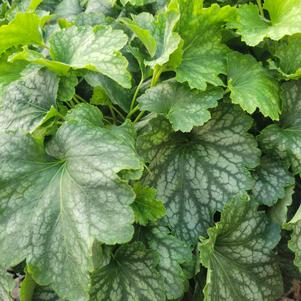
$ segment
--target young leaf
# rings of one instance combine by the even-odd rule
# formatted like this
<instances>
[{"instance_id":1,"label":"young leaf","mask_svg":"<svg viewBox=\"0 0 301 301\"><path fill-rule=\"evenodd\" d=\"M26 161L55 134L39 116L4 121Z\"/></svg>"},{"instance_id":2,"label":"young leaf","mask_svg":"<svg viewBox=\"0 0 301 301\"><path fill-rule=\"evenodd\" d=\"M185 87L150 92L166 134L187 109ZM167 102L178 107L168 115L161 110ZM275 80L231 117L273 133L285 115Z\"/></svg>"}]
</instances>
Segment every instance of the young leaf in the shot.
<instances>
[{"instance_id":1,"label":"young leaf","mask_svg":"<svg viewBox=\"0 0 301 301\"><path fill-rule=\"evenodd\" d=\"M173 81L166 81L148 90L137 100L140 105L141 109L156 113L163 114L171 123L175 131L190 132L194 126L201 126L211 118L211 113L207 110L217 106L217 101L223 97L223 90L219 88L213 88L203 92L192 90L182 84L177 83Z\"/></svg>"},{"instance_id":2,"label":"young leaf","mask_svg":"<svg viewBox=\"0 0 301 301\"><path fill-rule=\"evenodd\" d=\"M209 239L202 238L199 248L201 263L208 269L207 276L207 282L204 289L205 301L274 301L282 295L283 291L283 283L279 267L275 260L275 254L272 249L278 244L280 237L280 227L270 223L264 212L258 212L256 207L250 203L247 197L237 197L229 202L225 207L222 213L221 221L208 230Z\"/></svg>"},{"instance_id":3,"label":"young leaf","mask_svg":"<svg viewBox=\"0 0 301 301\"><path fill-rule=\"evenodd\" d=\"M16 130L21 129L30 132L40 125L43 119L51 108L56 106L56 100L58 88L58 79L56 75L44 69L35 68L30 70L18 80L12 83L7 87L3 96L3 100L0 112L0 121L2 129Z\"/></svg>"},{"instance_id":4,"label":"young leaf","mask_svg":"<svg viewBox=\"0 0 301 301\"><path fill-rule=\"evenodd\" d=\"M150 222L158 222L156 221L166 215L166 211L162 202L156 199L156 189L142 186L139 182L134 186L134 190L136 194L136 198L134 203L132 203L132 207L134 211L136 224L137 223L141 225L146 225Z\"/></svg>"},{"instance_id":5,"label":"young leaf","mask_svg":"<svg viewBox=\"0 0 301 301\"><path fill-rule=\"evenodd\" d=\"M153 251L147 250L141 242L137 242L127 245L123 245L119 247L108 265L95 271L92 277L91 301L121 301L125 300L132 301L140 300L147 301L164 301L166 300L159 273L156 271L157 259L156 255Z\"/></svg>"},{"instance_id":6,"label":"young leaf","mask_svg":"<svg viewBox=\"0 0 301 301\"><path fill-rule=\"evenodd\" d=\"M230 96L233 103L238 104L251 115L258 107L264 116L272 118L274 120L278 120L280 111L279 98L279 90L278 83L264 67L251 56L232 52L228 57L228 86L231 92Z\"/></svg>"},{"instance_id":7,"label":"young leaf","mask_svg":"<svg viewBox=\"0 0 301 301\"><path fill-rule=\"evenodd\" d=\"M301 104L300 100L301 90L301 81L292 82L284 83L281 90L282 109L282 113L279 124L272 124L264 129L259 136L259 140L263 149L275 151L280 158L288 160L292 166L293 173L297 174L301 172L301 120L300 116L301 112Z\"/></svg>"},{"instance_id":8,"label":"young leaf","mask_svg":"<svg viewBox=\"0 0 301 301\"><path fill-rule=\"evenodd\" d=\"M188 245L184 242L171 235L167 228L161 227L154 227L146 232L146 238L148 247L154 251L158 253L159 259L159 263L157 269L161 275L163 279L164 283L164 287L166 294L168 300L172 300L183 297L185 291L187 282L187 278L180 264L188 263L192 261L192 254L191 250Z\"/></svg>"},{"instance_id":9,"label":"young leaf","mask_svg":"<svg viewBox=\"0 0 301 301\"><path fill-rule=\"evenodd\" d=\"M229 51L228 47L221 42L221 30L227 19L231 18L235 10L233 7L227 6L220 8L216 3L209 8L202 8L202 1L196 0L180 0L180 7L181 17L178 26L178 31L184 40L183 55L182 62L176 71L176 80L182 83L187 82L192 89L206 90L207 84L211 84L215 86L223 86L223 82L219 77L220 74L226 74L226 56Z\"/></svg>"},{"instance_id":10,"label":"young leaf","mask_svg":"<svg viewBox=\"0 0 301 301\"><path fill-rule=\"evenodd\" d=\"M168 62L171 54L176 51L181 40L180 36L176 33L174 31L175 26L179 19L179 8L176 0L171 0L171 1L168 7L153 18L153 16L147 13L143 13L137 16L134 16L134 20L124 19L124 23L132 30L143 43L149 52L152 59L145 61L145 64L153 68L157 65L162 66Z\"/></svg>"},{"instance_id":11,"label":"young leaf","mask_svg":"<svg viewBox=\"0 0 301 301\"><path fill-rule=\"evenodd\" d=\"M0 162L7 162L1 165L0 188L0 210L1 214L0 229L0 261L6 266L14 265L26 258L30 274L40 285L51 285L61 298L71 300L87 300L89 285L89 272L91 268L91 248L95 239L107 244L124 243L132 238L134 216L130 205L134 200L134 194L131 188L116 175L122 170L140 169L141 163L134 150L131 141L127 136L130 131L128 124L110 129L93 126L70 117L66 123L60 128L45 150L32 137L13 132L2 133L0 137ZM73 279L66 283L65 279Z\"/></svg>"},{"instance_id":12,"label":"young leaf","mask_svg":"<svg viewBox=\"0 0 301 301\"><path fill-rule=\"evenodd\" d=\"M252 190L252 195L259 203L264 205L271 206L275 204L277 200L285 197L286 189L288 186L292 186L295 182L293 177L288 170L288 165L280 159L270 154L269 156L265 156L261 158L261 163L256 169L254 173L255 184Z\"/></svg>"},{"instance_id":13,"label":"young leaf","mask_svg":"<svg viewBox=\"0 0 301 301\"><path fill-rule=\"evenodd\" d=\"M6 269L1 266L0 267L0 295L1 301L11 301L12 299L12 291L15 285L15 283L13 279L6 271Z\"/></svg>"},{"instance_id":14,"label":"young leaf","mask_svg":"<svg viewBox=\"0 0 301 301\"><path fill-rule=\"evenodd\" d=\"M159 118L154 119L143 129L138 137L138 149L150 164L150 172L146 175L145 182L151 185L157 189L159 199L163 201L167 210L167 221L179 237L189 242L195 242L200 234L205 234L208 226L212 225L212 217L216 210L221 210L226 202L235 194L251 189L253 185L253 180L247 168L254 168L259 162L259 152L254 138L247 133L253 121L241 111L239 107L228 104L224 104L213 114L212 119L202 127L194 128L191 133L174 132L169 124L165 119Z\"/></svg>"},{"instance_id":15,"label":"young leaf","mask_svg":"<svg viewBox=\"0 0 301 301\"><path fill-rule=\"evenodd\" d=\"M264 7L269 13L270 21L259 15L258 7L254 4L247 4L240 6L237 10L237 19L230 23L230 27L237 29L237 31L241 36L243 41L250 46L255 46L266 38L269 38L277 41L287 35L292 35L301 32L301 27L300 23L301 19L301 2L298 0L288 0L284 1L280 0L264 0Z\"/></svg>"},{"instance_id":16,"label":"young leaf","mask_svg":"<svg viewBox=\"0 0 301 301\"><path fill-rule=\"evenodd\" d=\"M10 48L14 46L34 44L41 45L43 44L43 39L40 26L41 20L37 15L30 13L18 13L15 18L8 25L4 25L0 26L0 55Z\"/></svg>"},{"instance_id":17,"label":"young leaf","mask_svg":"<svg viewBox=\"0 0 301 301\"><path fill-rule=\"evenodd\" d=\"M58 96L57 96L60 101L70 101L73 97L75 94L75 87L77 86L78 82L77 76L76 73L72 72L65 76L62 76L60 79L58 91Z\"/></svg>"}]
</instances>

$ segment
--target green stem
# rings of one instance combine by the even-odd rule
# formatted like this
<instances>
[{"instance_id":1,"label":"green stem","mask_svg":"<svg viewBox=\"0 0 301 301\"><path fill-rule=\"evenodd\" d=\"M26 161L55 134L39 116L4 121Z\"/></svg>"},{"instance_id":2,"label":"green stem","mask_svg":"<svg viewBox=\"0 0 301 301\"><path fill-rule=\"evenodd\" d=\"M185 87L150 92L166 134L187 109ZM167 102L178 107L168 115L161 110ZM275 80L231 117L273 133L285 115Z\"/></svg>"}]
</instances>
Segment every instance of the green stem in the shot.
<instances>
[{"instance_id":1,"label":"green stem","mask_svg":"<svg viewBox=\"0 0 301 301\"><path fill-rule=\"evenodd\" d=\"M75 97L82 102L87 103L88 103L86 100L79 95L77 94L75 94Z\"/></svg>"},{"instance_id":2,"label":"green stem","mask_svg":"<svg viewBox=\"0 0 301 301\"><path fill-rule=\"evenodd\" d=\"M77 98L75 94L72 99L76 104L80 104L80 102Z\"/></svg>"},{"instance_id":3,"label":"green stem","mask_svg":"<svg viewBox=\"0 0 301 301\"><path fill-rule=\"evenodd\" d=\"M136 124L143 116L145 112L146 111L141 111L134 121L134 124Z\"/></svg>"},{"instance_id":4,"label":"green stem","mask_svg":"<svg viewBox=\"0 0 301 301\"><path fill-rule=\"evenodd\" d=\"M111 106L109 106L109 109L113 118L115 124L117 121L116 114L115 113Z\"/></svg>"},{"instance_id":5,"label":"green stem","mask_svg":"<svg viewBox=\"0 0 301 301\"><path fill-rule=\"evenodd\" d=\"M133 117L131 116L136 113L139 109L138 105L130 111L127 116L127 118Z\"/></svg>"},{"instance_id":6,"label":"green stem","mask_svg":"<svg viewBox=\"0 0 301 301\"><path fill-rule=\"evenodd\" d=\"M156 85L160 77L163 70L160 66L158 67L157 65L154 70L153 76L151 82L151 87L157 86Z\"/></svg>"},{"instance_id":7,"label":"green stem","mask_svg":"<svg viewBox=\"0 0 301 301\"><path fill-rule=\"evenodd\" d=\"M110 107L123 119L125 119L125 117L116 107L112 106Z\"/></svg>"},{"instance_id":8,"label":"green stem","mask_svg":"<svg viewBox=\"0 0 301 301\"><path fill-rule=\"evenodd\" d=\"M136 99L137 99L138 94L140 90L144 80L143 76L141 76L141 79L135 91L133 98L131 102L130 111L132 111L134 107Z\"/></svg>"},{"instance_id":9,"label":"green stem","mask_svg":"<svg viewBox=\"0 0 301 301\"><path fill-rule=\"evenodd\" d=\"M257 0L257 3L259 10L261 16L264 17L264 13L263 9L262 2L261 0Z\"/></svg>"}]
</instances>

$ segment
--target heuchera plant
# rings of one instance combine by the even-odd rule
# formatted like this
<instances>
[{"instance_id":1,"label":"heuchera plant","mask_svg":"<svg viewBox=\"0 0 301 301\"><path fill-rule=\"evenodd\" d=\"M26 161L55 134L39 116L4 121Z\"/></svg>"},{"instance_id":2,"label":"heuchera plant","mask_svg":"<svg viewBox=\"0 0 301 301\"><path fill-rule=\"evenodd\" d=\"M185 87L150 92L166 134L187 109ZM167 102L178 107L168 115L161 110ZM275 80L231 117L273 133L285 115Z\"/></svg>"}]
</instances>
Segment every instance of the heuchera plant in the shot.
<instances>
[{"instance_id":1,"label":"heuchera plant","mask_svg":"<svg viewBox=\"0 0 301 301\"><path fill-rule=\"evenodd\" d=\"M206 0L1 0L0 10L0 301L12 300L13 274L23 278L20 291L21 301L161 301L169 300L210 301L275 301L290 287L293 279L301 279L301 212L299 208L301 192L301 29L301 0L268 0L262 1Z\"/></svg>"}]
</instances>

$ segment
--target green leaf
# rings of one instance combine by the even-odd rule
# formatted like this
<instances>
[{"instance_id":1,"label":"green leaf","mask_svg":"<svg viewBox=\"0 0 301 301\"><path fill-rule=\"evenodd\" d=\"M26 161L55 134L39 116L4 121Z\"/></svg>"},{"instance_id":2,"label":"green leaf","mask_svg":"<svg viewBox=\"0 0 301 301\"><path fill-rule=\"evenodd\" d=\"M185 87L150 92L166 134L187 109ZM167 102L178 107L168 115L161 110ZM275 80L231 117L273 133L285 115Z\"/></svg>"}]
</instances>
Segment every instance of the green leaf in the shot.
<instances>
[{"instance_id":1,"label":"green leaf","mask_svg":"<svg viewBox=\"0 0 301 301\"><path fill-rule=\"evenodd\" d=\"M284 1L280 0L264 0L264 8L269 14L270 20L268 20L259 15L258 7L254 4L249 4L241 5L237 10L237 16L236 20L230 23L230 27L237 29L237 33L241 35L242 40L249 46L255 46L257 45L266 38L269 38L277 41L287 35L291 35L301 32L301 27L300 23L301 19L301 2L298 0L288 0Z\"/></svg>"},{"instance_id":2,"label":"green leaf","mask_svg":"<svg viewBox=\"0 0 301 301\"><path fill-rule=\"evenodd\" d=\"M200 234L205 234L208 226L212 225L212 218L216 210L221 210L226 202L235 194L251 189L253 185L253 181L248 169L253 168L259 163L259 156L260 152L257 148L255 139L247 133L252 124L252 120L241 111L239 107L228 104L224 104L213 114L212 119L202 127L194 128L191 133L174 132L166 119L158 118L151 120L138 136L138 148L141 153L150 164L149 168L150 172L146 174L145 183L157 188L159 199L163 201L167 210L167 220L169 224L179 237L189 242L195 242Z\"/></svg>"},{"instance_id":3,"label":"green leaf","mask_svg":"<svg viewBox=\"0 0 301 301\"><path fill-rule=\"evenodd\" d=\"M142 243L138 242L126 245L123 245L118 248L111 261L107 266L97 270L92 276L91 301L146 301L166 301L161 281L161 277L154 267L157 265L157 258L153 252L149 250L146 250Z\"/></svg>"},{"instance_id":4,"label":"green leaf","mask_svg":"<svg viewBox=\"0 0 301 301\"><path fill-rule=\"evenodd\" d=\"M301 104L300 100L301 90L301 81L292 82L284 83L281 90L282 110L282 114L279 123L270 125L263 130L259 136L259 140L263 149L267 151L271 150L276 152L279 157L289 161L292 167L294 175L301 172L301 120L300 116L301 112Z\"/></svg>"},{"instance_id":5,"label":"green leaf","mask_svg":"<svg viewBox=\"0 0 301 301\"><path fill-rule=\"evenodd\" d=\"M289 36L284 38L278 42L274 42L269 48L273 55L275 61L270 60L270 69L276 69L284 79L288 80L291 79L297 79L301 77L301 34L295 34L297 35Z\"/></svg>"},{"instance_id":6,"label":"green leaf","mask_svg":"<svg viewBox=\"0 0 301 301\"><path fill-rule=\"evenodd\" d=\"M123 48L127 42L127 37L121 30L113 30L109 27L104 27L93 30L91 27L71 27L54 33L50 39L50 51L52 59L58 61L75 69L80 69L85 68L90 70L99 72L111 78L127 89L131 87L131 77L127 69L128 62L121 54L119 50Z\"/></svg>"},{"instance_id":7,"label":"green leaf","mask_svg":"<svg viewBox=\"0 0 301 301\"><path fill-rule=\"evenodd\" d=\"M8 59L7 55L2 55L0 58L0 102L2 98L2 95L4 92L5 87L9 85L12 82L18 79L22 76L22 72L23 72L27 65L27 63L25 62L17 62L13 64L8 62L7 59Z\"/></svg>"},{"instance_id":8,"label":"green leaf","mask_svg":"<svg viewBox=\"0 0 301 301\"><path fill-rule=\"evenodd\" d=\"M40 69L34 68L26 73L23 77L9 85L6 89L4 94L0 112L0 121L2 129L16 130L21 129L25 131L31 132L40 125L43 119L51 108L56 106L56 99L58 87L58 78L52 73L44 69Z\"/></svg>"},{"instance_id":9,"label":"green leaf","mask_svg":"<svg viewBox=\"0 0 301 301\"><path fill-rule=\"evenodd\" d=\"M269 217L270 215L272 222L281 226L285 223L287 222L288 213L288 209L291 205L293 201L292 197L294 192L294 186L292 186L286 189L284 197L276 203L273 207L269 208Z\"/></svg>"},{"instance_id":10,"label":"green leaf","mask_svg":"<svg viewBox=\"0 0 301 301\"><path fill-rule=\"evenodd\" d=\"M231 92L230 96L233 103L238 104L246 111L251 114L258 108L264 116L272 118L274 120L279 120L280 107L279 100L279 87L277 82L265 68L250 55L245 55L233 52L228 57L228 86Z\"/></svg>"},{"instance_id":11,"label":"green leaf","mask_svg":"<svg viewBox=\"0 0 301 301\"><path fill-rule=\"evenodd\" d=\"M201 126L211 118L211 115L208 109L212 108L217 106L217 101L223 97L223 90L219 88L213 88L203 92L195 90L191 90L183 84L180 84L173 81L166 81L146 91L147 92L137 99L141 109L161 114L165 116L171 123L175 131L190 132L194 126Z\"/></svg>"},{"instance_id":12,"label":"green leaf","mask_svg":"<svg viewBox=\"0 0 301 301\"><path fill-rule=\"evenodd\" d=\"M206 90L207 84L211 84L215 86L223 86L223 82L219 77L220 74L226 74L226 56L229 51L228 47L221 42L221 29L228 19L231 18L235 10L233 7L227 6L220 8L216 3L209 8L202 8L202 1L196 0L180 0L180 7L181 17L177 29L184 41L183 54L182 62L176 71L176 80L182 83L188 81L189 87L201 90Z\"/></svg>"},{"instance_id":13,"label":"green leaf","mask_svg":"<svg viewBox=\"0 0 301 301\"><path fill-rule=\"evenodd\" d=\"M66 18L70 17L75 16L82 12L82 8L80 4L80 0L64 0L60 2L56 8L54 13L59 17L62 18Z\"/></svg>"},{"instance_id":14,"label":"green leaf","mask_svg":"<svg viewBox=\"0 0 301 301\"><path fill-rule=\"evenodd\" d=\"M146 238L148 247L154 251L158 253L159 259L159 263L157 269L161 275L163 279L165 292L168 300L173 300L179 298L183 296L186 289L187 279L186 275L182 269L181 264L188 263L192 261L192 252L187 244L173 236L166 228L162 227L154 227L146 232Z\"/></svg>"},{"instance_id":15,"label":"green leaf","mask_svg":"<svg viewBox=\"0 0 301 301\"><path fill-rule=\"evenodd\" d=\"M145 61L146 65L154 69L156 65L162 66L168 62L172 53L176 51L181 41L181 39L178 33L174 32L175 27L179 19L179 8L176 0L172 0L166 9L161 11L154 17L148 13L142 13L136 16L133 16L133 21L125 18L123 21L136 35L141 41L149 52L151 59Z\"/></svg>"},{"instance_id":16,"label":"green leaf","mask_svg":"<svg viewBox=\"0 0 301 301\"><path fill-rule=\"evenodd\" d=\"M270 154L271 155L262 157L260 166L257 167L253 175L255 180L255 184L252 190L252 195L258 203L270 206L274 205L278 199L281 199L285 197L287 187L294 185L295 182L293 177L288 170L288 165L280 159Z\"/></svg>"},{"instance_id":17,"label":"green leaf","mask_svg":"<svg viewBox=\"0 0 301 301\"><path fill-rule=\"evenodd\" d=\"M104 91L112 102L112 103L117 105L121 107L125 112L129 112L132 96L132 95L131 91L125 89L115 82L109 78L98 73L94 72L88 72L85 76L85 80L93 87L99 87L103 88Z\"/></svg>"},{"instance_id":18,"label":"green leaf","mask_svg":"<svg viewBox=\"0 0 301 301\"><path fill-rule=\"evenodd\" d=\"M78 83L77 74L74 72L72 72L65 76L62 76L60 79L58 91L58 95L57 96L58 100L66 102L71 100L75 94L75 89Z\"/></svg>"},{"instance_id":19,"label":"green leaf","mask_svg":"<svg viewBox=\"0 0 301 301\"><path fill-rule=\"evenodd\" d=\"M116 0L88 0L87 3L86 11L87 13L92 12L107 14L111 11L116 2Z\"/></svg>"},{"instance_id":20,"label":"green leaf","mask_svg":"<svg viewBox=\"0 0 301 301\"><path fill-rule=\"evenodd\" d=\"M293 252L295 256L294 259L294 263L295 265L299 270L301 272L301 225L301 205L291 220L286 224L284 224L284 228L291 231L291 238L288 243L288 245L289 249Z\"/></svg>"},{"instance_id":21,"label":"green leaf","mask_svg":"<svg viewBox=\"0 0 301 301\"><path fill-rule=\"evenodd\" d=\"M201 263L208 269L207 276L207 282L204 289L205 301L221 301L225 300L230 301L273 301L280 297L283 292L283 284L280 270L275 260L275 254L273 250L280 240L280 227L270 223L264 212L258 212L256 207L250 203L247 197L243 197L234 199L226 205L222 213L221 221L214 227L208 230L209 239L202 238L199 248Z\"/></svg>"},{"instance_id":22,"label":"green leaf","mask_svg":"<svg viewBox=\"0 0 301 301\"><path fill-rule=\"evenodd\" d=\"M141 162L132 146L133 137L127 137L132 130L128 124L110 129L93 126L91 123L79 121L75 118L69 118L58 131L55 136L47 145L45 150L30 136L13 132L2 133L0 137L0 161L6 163L1 165L0 188L0 210L1 214L0 229L0 261L6 266L13 266L26 258L29 272L35 281L42 285L51 285L61 298L71 300L87 300L90 280L89 273L92 268L92 246L95 239L107 244L123 243L129 241L133 234L134 215L130 205L134 200L135 194L127 184L116 175L122 170L141 169Z\"/></svg>"},{"instance_id":23,"label":"green leaf","mask_svg":"<svg viewBox=\"0 0 301 301\"><path fill-rule=\"evenodd\" d=\"M43 40L40 26L41 22L40 18L36 15L31 13L18 13L15 18L8 25L4 25L0 26L0 55L8 49L14 46L34 44L43 45Z\"/></svg>"},{"instance_id":24,"label":"green leaf","mask_svg":"<svg viewBox=\"0 0 301 301\"><path fill-rule=\"evenodd\" d=\"M156 191L154 188L141 186L140 182L134 185L134 190L136 194L136 198L134 203L132 203L132 207L134 211L136 224L137 223L141 225L146 225L150 222L157 222L157 220L165 216L166 212L165 208L162 202L156 199Z\"/></svg>"},{"instance_id":25,"label":"green leaf","mask_svg":"<svg viewBox=\"0 0 301 301\"><path fill-rule=\"evenodd\" d=\"M123 5L127 5L125 4L130 3L132 5L137 6L141 6L154 2L156 2L156 0L120 0Z\"/></svg>"},{"instance_id":26,"label":"green leaf","mask_svg":"<svg viewBox=\"0 0 301 301\"><path fill-rule=\"evenodd\" d=\"M11 301L12 299L12 291L15 285L15 283L12 277L7 274L6 269L1 266L0 267L0 295L1 301Z\"/></svg>"},{"instance_id":27,"label":"green leaf","mask_svg":"<svg viewBox=\"0 0 301 301\"><path fill-rule=\"evenodd\" d=\"M98 72L112 79L117 82L122 86L126 88L131 88L131 75L127 70L128 62L122 55L119 50L123 48L127 42L127 37L121 30L114 30L110 27L97 27L94 29L91 27L77 27L73 26L53 33L50 38L50 52L52 60L48 59L38 52L30 50L25 50L11 57L11 61L24 60L45 66L52 71L66 76L70 68L77 69L86 69Z\"/></svg>"}]
</instances>

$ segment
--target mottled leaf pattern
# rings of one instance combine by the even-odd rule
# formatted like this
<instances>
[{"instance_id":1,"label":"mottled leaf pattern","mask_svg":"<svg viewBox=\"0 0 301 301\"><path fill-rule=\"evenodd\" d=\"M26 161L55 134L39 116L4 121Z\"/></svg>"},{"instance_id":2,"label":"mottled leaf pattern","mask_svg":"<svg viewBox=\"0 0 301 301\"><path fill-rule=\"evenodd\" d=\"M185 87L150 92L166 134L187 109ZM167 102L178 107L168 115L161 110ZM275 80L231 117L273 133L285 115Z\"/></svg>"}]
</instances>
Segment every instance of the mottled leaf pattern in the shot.
<instances>
[{"instance_id":1,"label":"mottled leaf pattern","mask_svg":"<svg viewBox=\"0 0 301 301\"><path fill-rule=\"evenodd\" d=\"M5 268L4 268L0 266L0 297L2 301L11 301L12 299L12 291L15 285L13 278L6 272Z\"/></svg>"},{"instance_id":2,"label":"mottled leaf pattern","mask_svg":"<svg viewBox=\"0 0 301 301\"><path fill-rule=\"evenodd\" d=\"M153 119L146 129L142 130L138 140L138 148L150 163L150 172L146 174L145 182L154 186L157 190L159 199L163 201L167 210L167 220L179 237L190 242L195 242L200 234L206 234L206 230L212 223L212 216L216 210L221 210L226 202L235 194L252 188L253 182L248 168L254 168L258 163L259 150L253 137L246 133L252 124L252 120L238 108L229 104L225 104L214 113L211 120L202 127L194 128L191 133L173 132L170 125L162 118Z\"/></svg>"},{"instance_id":3,"label":"mottled leaf pattern","mask_svg":"<svg viewBox=\"0 0 301 301\"><path fill-rule=\"evenodd\" d=\"M93 275L92 281L91 300L98 301L122 301L126 300L131 301L162 301L166 300L163 288L161 284L161 279L160 275L155 268L158 262L158 259L153 251L146 249L141 242L138 242L121 246L117 250L114 256L109 264L102 268L97 270Z\"/></svg>"},{"instance_id":4,"label":"mottled leaf pattern","mask_svg":"<svg viewBox=\"0 0 301 301\"><path fill-rule=\"evenodd\" d=\"M279 268L276 262L273 249L278 243L280 239L280 230L279 226L271 224L264 214L264 212L258 212L254 204L250 203L247 197L243 197L234 199L226 205L222 213L221 221L214 227L208 230L209 239L202 238L199 248L201 263L208 269L207 276L207 282L204 289L205 301L235 301L239 300L244 301L273 301L280 297L283 292L282 279Z\"/></svg>"},{"instance_id":5,"label":"mottled leaf pattern","mask_svg":"<svg viewBox=\"0 0 301 301\"><path fill-rule=\"evenodd\" d=\"M3 98L0 111L0 117L1 129L6 129L13 130L22 129L26 131L33 131L41 122L51 108L56 106L56 100L58 88L58 79L55 74L54 74L44 69L35 68L27 72L23 77L9 85L6 89Z\"/></svg>"},{"instance_id":6,"label":"mottled leaf pattern","mask_svg":"<svg viewBox=\"0 0 301 301\"><path fill-rule=\"evenodd\" d=\"M29 136L12 132L4 133L0 135L0 162L7 162L1 166L0 188L0 205L1 219L0 223L1 255L0 261L7 265L13 265L27 258L30 273L39 284L52 286L63 299L87 300L91 262L90 256L93 240L97 239L108 244L122 243L132 239L134 215L129 205L134 201L134 193L126 183L121 181L117 173L124 169L140 169L140 162L132 147L130 139L119 139L129 134L128 125L112 129L105 129L69 119L59 130L47 147L46 151ZM73 279L66 284L64 279ZM8 246L14 245L13 249Z\"/></svg>"},{"instance_id":7,"label":"mottled leaf pattern","mask_svg":"<svg viewBox=\"0 0 301 301\"><path fill-rule=\"evenodd\" d=\"M265 128L261 133L259 137L259 141L264 149L276 151L276 152L281 158L289 160L292 166L293 171L296 175L301 172L301 121L300 117L301 107L300 97L301 93L301 81L283 83L281 96L282 104L282 113L279 124L273 124Z\"/></svg>"}]
</instances>

